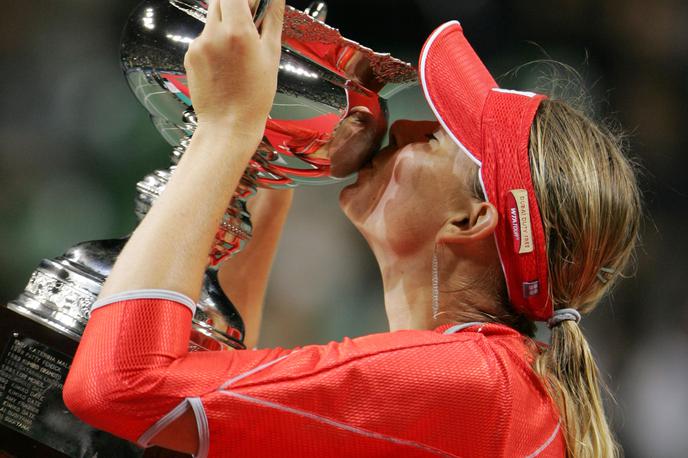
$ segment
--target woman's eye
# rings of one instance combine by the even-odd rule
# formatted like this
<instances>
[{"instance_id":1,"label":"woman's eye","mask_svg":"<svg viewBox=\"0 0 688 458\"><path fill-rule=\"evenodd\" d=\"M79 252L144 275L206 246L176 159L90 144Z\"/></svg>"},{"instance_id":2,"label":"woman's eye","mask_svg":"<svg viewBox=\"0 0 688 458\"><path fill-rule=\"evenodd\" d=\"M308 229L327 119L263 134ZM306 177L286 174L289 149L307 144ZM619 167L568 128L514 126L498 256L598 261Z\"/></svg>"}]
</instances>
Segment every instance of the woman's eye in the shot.
<instances>
[{"instance_id":1,"label":"woman's eye","mask_svg":"<svg viewBox=\"0 0 688 458\"><path fill-rule=\"evenodd\" d=\"M431 134L426 134L426 139L427 137L428 141L433 140L438 140L437 135L436 137L435 133L429 133Z\"/></svg>"}]
</instances>

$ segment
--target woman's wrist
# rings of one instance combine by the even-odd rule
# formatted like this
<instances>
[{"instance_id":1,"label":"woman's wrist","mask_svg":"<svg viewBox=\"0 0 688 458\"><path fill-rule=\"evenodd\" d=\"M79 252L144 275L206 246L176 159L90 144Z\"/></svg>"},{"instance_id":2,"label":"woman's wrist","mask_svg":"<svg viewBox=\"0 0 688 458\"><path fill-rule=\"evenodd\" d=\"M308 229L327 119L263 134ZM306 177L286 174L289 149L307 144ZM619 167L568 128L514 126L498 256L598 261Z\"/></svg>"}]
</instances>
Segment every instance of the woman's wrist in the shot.
<instances>
[{"instance_id":1,"label":"woman's wrist","mask_svg":"<svg viewBox=\"0 0 688 458\"><path fill-rule=\"evenodd\" d=\"M259 123L255 121L226 119L224 120L200 121L195 131L192 142L201 144L208 143L212 144L213 149L219 148L225 150L222 146L227 146L232 145L232 149L234 154L238 151L245 153L247 161L254 154L262 139L265 128L265 121Z\"/></svg>"},{"instance_id":2,"label":"woman's wrist","mask_svg":"<svg viewBox=\"0 0 688 458\"><path fill-rule=\"evenodd\" d=\"M260 200L264 201L272 208L277 209L286 207L288 209L291 205L293 200L294 190L293 188L285 189L273 189L265 188L259 190L256 200Z\"/></svg>"}]
</instances>

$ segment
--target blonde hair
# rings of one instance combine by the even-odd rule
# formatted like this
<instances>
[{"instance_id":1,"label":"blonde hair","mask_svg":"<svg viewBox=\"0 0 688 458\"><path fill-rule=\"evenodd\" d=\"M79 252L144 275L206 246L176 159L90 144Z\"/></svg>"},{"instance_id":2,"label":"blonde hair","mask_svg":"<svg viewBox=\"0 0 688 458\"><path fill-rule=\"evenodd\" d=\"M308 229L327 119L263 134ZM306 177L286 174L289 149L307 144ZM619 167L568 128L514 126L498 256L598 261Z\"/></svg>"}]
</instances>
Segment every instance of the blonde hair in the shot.
<instances>
[{"instance_id":1,"label":"blonde hair","mask_svg":"<svg viewBox=\"0 0 688 458\"><path fill-rule=\"evenodd\" d=\"M550 292L555 309L573 308L583 313L591 311L614 284L628 264L638 237L641 211L641 200L633 164L622 153L617 137L591 120L582 112L562 101L546 100L541 105L531 129L530 154L532 177L546 234L549 265ZM620 452L607 421L602 403L599 372L586 339L576 323L569 320L552 329L550 346L537 356L533 368L542 378L559 410L565 432L569 458L616 457Z\"/></svg>"}]
</instances>

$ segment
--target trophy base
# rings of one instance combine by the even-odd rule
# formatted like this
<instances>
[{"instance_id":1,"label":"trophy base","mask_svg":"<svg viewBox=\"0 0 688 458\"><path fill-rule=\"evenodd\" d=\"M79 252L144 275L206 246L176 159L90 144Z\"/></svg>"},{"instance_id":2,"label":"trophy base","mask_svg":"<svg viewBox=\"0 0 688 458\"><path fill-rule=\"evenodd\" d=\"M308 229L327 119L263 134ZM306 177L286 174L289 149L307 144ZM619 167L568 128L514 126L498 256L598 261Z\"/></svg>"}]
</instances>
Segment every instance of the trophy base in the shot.
<instances>
[{"instance_id":1,"label":"trophy base","mask_svg":"<svg viewBox=\"0 0 688 458\"><path fill-rule=\"evenodd\" d=\"M62 401L62 388L78 343L71 339L22 314L0 305L0 458L85 458L89 457L108 458L180 458L190 456L157 448L142 449L133 444L91 427L80 421L69 412Z\"/></svg>"}]
</instances>

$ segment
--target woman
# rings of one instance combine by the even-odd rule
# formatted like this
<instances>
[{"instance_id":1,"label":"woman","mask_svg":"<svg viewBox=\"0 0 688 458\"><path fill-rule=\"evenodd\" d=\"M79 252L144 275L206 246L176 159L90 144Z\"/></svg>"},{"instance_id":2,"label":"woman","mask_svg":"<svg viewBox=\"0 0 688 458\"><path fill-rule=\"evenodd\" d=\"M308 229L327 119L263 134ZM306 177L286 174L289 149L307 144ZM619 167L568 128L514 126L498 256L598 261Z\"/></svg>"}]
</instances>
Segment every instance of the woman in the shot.
<instances>
[{"instance_id":1,"label":"woman","mask_svg":"<svg viewBox=\"0 0 688 458\"><path fill-rule=\"evenodd\" d=\"M96 304L63 392L69 408L87 422L144 446L156 444L201 456L543 456L600 457L618 453L601 405L596 366L578 324L580 314L590 311L615 281L629 259L637 235L640 203L633 171L610 134L567 105L537 94L500 90L453 21L439 28L424 46L420 67L422 86L439 122L398 122L391 128L391 144L360 171L359 181L341 194L341 208L369 242L381 268L390 332L290 351L281 349L188 354L190 324L215 229L236 184L260 139L275 90L284 0L274 2L260 32L256 32L246 0L220 0L211 4L206 29L190 48L186 61L199 127L168 188L126 246ZM267 192L258 205L257 237L247 251L229 263L225 286L242 306L254 342L267 273L291 195ZM551 347L531 340L534 320L547 321L552 331Z\"/></svg>"}]
</instances>

